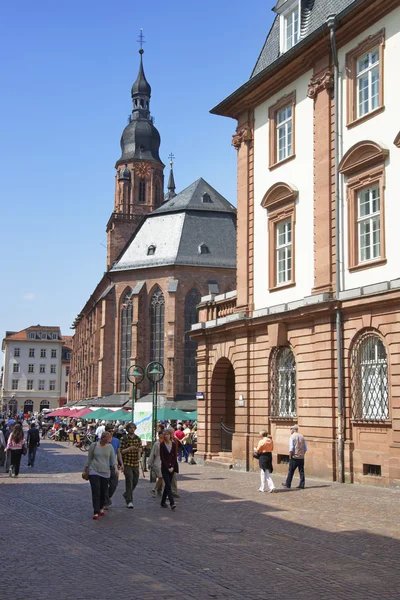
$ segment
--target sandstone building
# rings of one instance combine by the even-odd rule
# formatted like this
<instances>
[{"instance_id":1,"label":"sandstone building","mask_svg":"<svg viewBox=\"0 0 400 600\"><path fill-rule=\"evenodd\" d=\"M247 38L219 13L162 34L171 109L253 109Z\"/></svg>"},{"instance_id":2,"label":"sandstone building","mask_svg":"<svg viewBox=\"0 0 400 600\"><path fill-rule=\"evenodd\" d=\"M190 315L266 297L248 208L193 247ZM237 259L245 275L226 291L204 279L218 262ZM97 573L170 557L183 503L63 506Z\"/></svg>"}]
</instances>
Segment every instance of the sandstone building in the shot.
<instances>
[{"instance_id":1,"label":"sandstone building","mask_svg":"<svg viewBox=\"0 0 400 600\"><path fill-rule=\"evenodd\" d=\"M206 460L230 462L235 468L255 469L252 453L260 428L269 427L275 443L275 464L281 471L287 470L289 426L297 422L308 441L307 473L342 481L397 485L400 481L400 321L399 236L397 230L400 212L397 200L400 168L400 135L397 114L399 85L400 1L388 0L279 0L274 9L276 16L249 81L220 103L212 113L237 119L238 125L232 141L238 152L237 297L218 296L202 299L200 323L193 325L193 337L198 343L199 389L204 391L204 401L198 407L201 436L199 451Z\"/></svg>"},{"instance_id":2,"label":"sandstone building","mask_svg":"<svg viewBox=\"0 0 400 600\"><path fill-rule=\"evenodd\" d=\"M130 120L123 132L121 140L122 155L116 164L114 208L107 225L107 268L103 276L76 319L69 393L69 400L118 406L128 402L131 387L126 375L127 366L137 364L145 368L150 361L162 362L166 375L161 385L161 401L186 401L186 405L194 408L197 388L196 343L188 337L191 325L197 321L197 306L202 296L212 293L228 292L235 288L236 244L236 209L211 186L201 178L177 195L171 161L167 193L164 198L164 165L159 157L160 137L150 114L151 88L145 77L142 60L143 50L140 50L140 66L138 76L131 90L133 108ZM145 397L150 390L150 382L146 379L140 384L139 397Z\"/></svg>"}]
</instances>

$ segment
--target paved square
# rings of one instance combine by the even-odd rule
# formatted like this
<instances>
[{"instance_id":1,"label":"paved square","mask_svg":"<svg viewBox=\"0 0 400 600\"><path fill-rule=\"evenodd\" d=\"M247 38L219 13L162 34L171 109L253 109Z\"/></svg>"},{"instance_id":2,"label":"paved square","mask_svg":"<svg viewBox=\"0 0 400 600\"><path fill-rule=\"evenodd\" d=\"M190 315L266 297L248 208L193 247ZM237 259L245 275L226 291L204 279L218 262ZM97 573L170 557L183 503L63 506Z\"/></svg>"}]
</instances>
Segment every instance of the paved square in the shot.
<instances>
[{"instance_id":1,"label":"paved square","mask_svg":"<svg viewBox=\"0 0 400 600\"><path fill-rule=\"evenodd\" d=\"M113 500L113 506L100 521L92 521L90 486L79 476L87 455L71 446L47 441L40 446L34 470L27 468L25 456L20 477L12 480L4 473L0 473L0 524L2 556L0 600L72 600L188 598L199 600L212 598L247 599L285 598L296 599L400 599L400 490L334 484L307 479L305 491L280 489L276 494L259 493L259 474L233 472L206 467L182 465L179 480L180 496L176 513L160 508L159 500L151 498L149 479L141 479L134 495L135 510L126 510L122 497L124 482L122 478ZM276 485L280 487L283 477L273 475Z\"/></svg>"}]
</instances>

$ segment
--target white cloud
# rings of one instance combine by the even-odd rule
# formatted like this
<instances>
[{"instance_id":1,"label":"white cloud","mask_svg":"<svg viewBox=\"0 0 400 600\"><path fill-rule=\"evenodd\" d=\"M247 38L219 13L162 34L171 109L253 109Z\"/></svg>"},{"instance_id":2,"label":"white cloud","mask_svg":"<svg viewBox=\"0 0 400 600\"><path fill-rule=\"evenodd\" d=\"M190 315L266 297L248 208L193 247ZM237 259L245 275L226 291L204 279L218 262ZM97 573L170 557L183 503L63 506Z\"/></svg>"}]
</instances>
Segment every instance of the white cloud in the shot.
<instances>
[{"instance_id":1,"label":"white cloud","mask_svg":"<svg viewBox=\"0 0 400 600\"><path fill-rule=\"evenodd\" d=\"M33 301L37 299L36 293L30 292L23 295L23 300L28 301Z\"/></svg>"}]
</instances>

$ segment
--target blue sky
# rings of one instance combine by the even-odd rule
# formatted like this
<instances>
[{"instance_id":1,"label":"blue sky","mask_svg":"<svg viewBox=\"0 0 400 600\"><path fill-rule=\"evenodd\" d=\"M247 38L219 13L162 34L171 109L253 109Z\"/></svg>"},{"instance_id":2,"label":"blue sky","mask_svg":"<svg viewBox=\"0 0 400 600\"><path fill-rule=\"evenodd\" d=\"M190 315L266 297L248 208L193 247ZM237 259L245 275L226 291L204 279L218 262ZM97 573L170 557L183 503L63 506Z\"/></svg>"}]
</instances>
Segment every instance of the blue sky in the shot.
<instances>
[{"instance_id":1,"label":"blue sky","mask_svg":"<svg viewBox=\"0 0 400 600\"><path fill-rule=\"evenodd\" d=\"M141 27L146 38L144 60L146 76L152 87L151 111L161 136L160 155L168 170L168 155L172 151L175 156L174 173L178 192L201 176L236 205L236 151L230 146L235 124L233 120L208 114L210 109L247 80L261 50L273 18L273 1L206 0L196 3L185 0L115 3L105 0L38 0L34 3L22 0L17 3L3 3L0 16L0 179L2 260L0 270L0 336L7 330L19 330L33 324L60 325L64 334L72 334L71 325L105 270L105 227L113 208L114 166L120 155L119 139L131 111L130 88L137 75L139 60L137 38Z\"/></svg>"}]
</instances>

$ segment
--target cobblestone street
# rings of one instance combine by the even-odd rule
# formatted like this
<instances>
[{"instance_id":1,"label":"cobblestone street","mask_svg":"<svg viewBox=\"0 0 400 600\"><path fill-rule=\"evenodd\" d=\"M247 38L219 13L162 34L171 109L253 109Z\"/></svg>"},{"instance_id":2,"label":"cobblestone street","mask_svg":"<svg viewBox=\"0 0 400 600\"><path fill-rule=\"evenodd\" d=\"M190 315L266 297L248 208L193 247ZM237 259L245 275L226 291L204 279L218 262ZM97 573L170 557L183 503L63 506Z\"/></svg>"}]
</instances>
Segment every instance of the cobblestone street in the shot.
<instances>
[{"instance_id":1,"label":"cobblestone street","mask_svg":"<svg viewBox=\"0 0 400 600\"><path fill-rule=\"evenodd\" d=\"M123 598L154 599L173 597L248 599L283 598L310 599L383 599L400 597L399 561L400 557L400 491L353 485L344 486L307 479L305 491L280 489L275 495L258 493L259 474L240 473L205 467L183 465L179 479L180 498L176 513L161 509L159 501L151 497L149 479L141 479L134 495L135 510L126 510L122 497L124 482L122 478L113 500L113 506L100 521L93 521L89 484L83 481L80 475L86 455L69 445L46 441L40 446L34 470L28 469L25 456L19 479L11 479L3 472L0 476L2 574L0 585L0 600L55 600ZM280 487L283 478L275 476L275 484Z\"/></svg>"}]
</instances>

